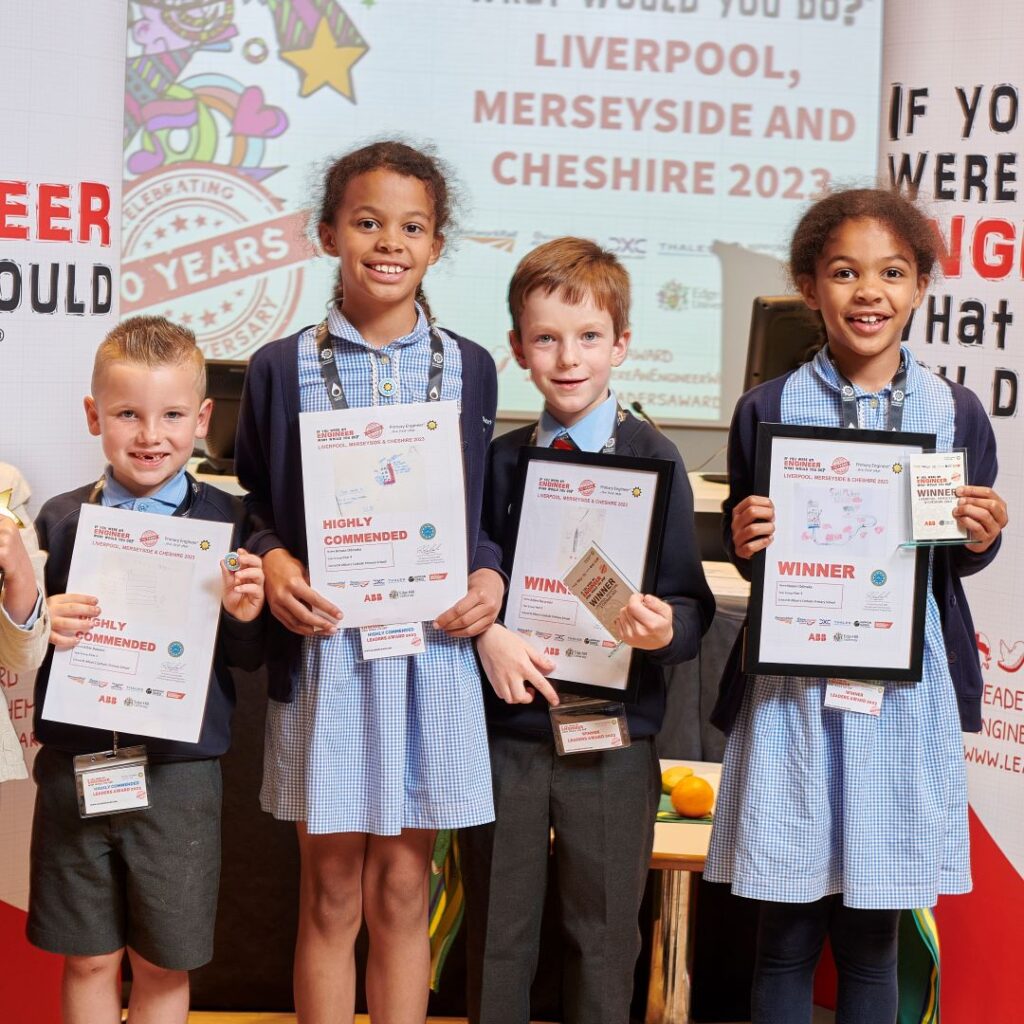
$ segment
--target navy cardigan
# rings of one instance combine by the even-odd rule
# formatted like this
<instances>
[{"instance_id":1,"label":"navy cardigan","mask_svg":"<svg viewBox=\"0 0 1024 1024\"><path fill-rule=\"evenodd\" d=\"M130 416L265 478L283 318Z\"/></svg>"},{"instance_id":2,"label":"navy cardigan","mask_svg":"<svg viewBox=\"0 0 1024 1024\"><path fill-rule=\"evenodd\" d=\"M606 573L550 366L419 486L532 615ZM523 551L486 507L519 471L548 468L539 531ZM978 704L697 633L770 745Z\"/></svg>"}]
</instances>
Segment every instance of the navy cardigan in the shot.
<instances>
[{"instance_id":1,"label":"navy cardigan","mask_svg":"<svg viewBox=\"0 0 1024 1024\"><path fill-rule=\"evenodd\" d=\"M298 340L307 327L293 335L266 345L252 355L246 375L239 418L235 455L237 477L247 492L245 500L255 528L247 547L260 556L282 546L303 563L308 563L302 483L299 426ZM462 362L461 428L465 479L468 559L471 572L484 567L501 572L501 550L479 530L485 456L493 430L497 399L497 376L493 359L482 347L447 330L459 346ZM301 638L270 616L268 630L267 659L270 697L282 703L293 700L300 664Z\"/></svg>"},{"instance_id":2,"label":"navy cardigan","mask_svg":"<svg viewBox=\"0 0 1024 1024\"><path fill-rule=\"evenodd\" d=\"M697 656L702 635L707 631L714 615L715 602L704 576L695 535L692 492L679 451L671 441L644 422L628 415L616 431L616 454L669 460L675 464L655 594L673 606L673 639L668 645L656 651L637 651L642 665L637 703L625 705L630 733L633 738L655 735L660 729L665 711L665 667L689 660ZM502 435L491 444L488 457L484 507L484 528L507 548L506 570L511 570L512 545L510 503L517 475L518 450L529 443L535 425L531 424ZM552 736L547 703L539 697L529 704L506 705L485 681L485 709L490 726L521 733Z\"/></svg>"},{"instance_id":3,"label":"navy cardigan","mask_svg":"<svg viewBox=\"0 0 1024 1024\"><path fill-rule=\"evenodd\" d=\"M965 546L935 547L933 558L933 591L940 614L949 668L957 700L963 731L980 732L983 679L978 659L974 626L960 578L978 572L992 562L1003 540L1001 534L989 549L979 555ZM729 438L729 496L723 507L723 539L731 560L746 579L751 578L751 562L734 554L731 531L732 510L754 491L757 430L759 422L781 423L781 397L790 373L755 387L740 398L733 416ZM996 442L989 419L975 393L963 386L946 379L954 401L954 448L967 448L971 484L993 487L997 472ZM744 629L740 633L724 672L719 698L710 720L727 733L739 711L745 688L745 676L741 670Z\"/></svg>"}]
</instances>

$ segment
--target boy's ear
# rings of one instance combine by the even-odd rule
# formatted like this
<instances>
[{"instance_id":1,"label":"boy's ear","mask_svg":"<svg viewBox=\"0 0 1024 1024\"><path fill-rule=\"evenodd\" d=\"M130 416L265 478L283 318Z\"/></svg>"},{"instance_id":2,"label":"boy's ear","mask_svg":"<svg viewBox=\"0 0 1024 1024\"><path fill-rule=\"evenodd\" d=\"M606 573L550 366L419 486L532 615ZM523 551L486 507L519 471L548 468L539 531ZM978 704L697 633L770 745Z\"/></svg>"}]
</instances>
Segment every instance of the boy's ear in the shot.
<instances>
[{"instance_id":1,"label":"boy's ear","mask_svg":"<svg viewBox=\"0 0 1024 1024\"><path fill-rule=\"evenodd\" d=\"M90 395L85 397L83 402L89 431L92 436L99 436L101 434L98 409L94 397Z\"/></svg>"},{"instance_id":2,"label":"boy's ear","mask_svg":"<svg viewBox=\"0 0 1024 1024\"><path fill-rule=\"evenodd\" d=\"M628 347L631 340L631 330L627 328L613 343L611 353L611 364L614 368L620 366L625 359L628 351Z\"/></svg>"},{"instance_id":3,"label":"boy's ear","mask_svg":"<svg viewBox=\"0 0 1024 1024\"><path fill-rule=\"evenodd\" d=\"M528 368L525 358L521 339L518 332L514 329L509 331L508 336L509 343L516 361L521 368L526 369Z\"/></svg>"},{"instance_id":4,"label":"boy's ear","mask_svg":"<svg viewBox=\"0 0 1024 1024\"><path fill-rule=\"evenodd\" d=\"M443 251L445 239L443 234L435 234L431 248L431 254L427 265L434 265L440 257Z\"/></svg>"},{"instance_id":5,"label":"boy's ear","mask_svg":"<svg viewBox=\"0 0 1024 1024\"><path fill-rule=\"evenodd\" d=\"M322 222L318 226L318 235L321 246L325 252L329 255L337 257L338 255L334 229L330 224Z\"/></svg>"},{"instance_id":6,"label":"boy's ear","mask_svg":"<svg viewBox=\"0 0 1024 1024\"><path fill-rule=\"evenodd\" d=\"M930 282L929 276L921 274L918 278L917 287L913 302L913 309L917 310L923 301L925 295Z\"/></svg>"},{"instance_id":7,"label":"boy's ear","mask_svg":"<svg viewBox=\"0 0 1024 1024\"><path fill-rule=\"evenodd\" d=\"M205 438L208 432L210 419L213 409L213 400L209 398L205 398L200 405L194 437L198 439Z\"/></svg>"},{"instance_id":8,"label":"boy's ear","mask_svg":"<svg viewBox=\"0 0 1024 1024\"><path fill-rule=\"evenodd\" d=\"M813 310L819 310L820 304L817 299L815 281L814 277L809 275L802 275L796 279L797 287L806 305Z\"/></svg>"}]
</instances>

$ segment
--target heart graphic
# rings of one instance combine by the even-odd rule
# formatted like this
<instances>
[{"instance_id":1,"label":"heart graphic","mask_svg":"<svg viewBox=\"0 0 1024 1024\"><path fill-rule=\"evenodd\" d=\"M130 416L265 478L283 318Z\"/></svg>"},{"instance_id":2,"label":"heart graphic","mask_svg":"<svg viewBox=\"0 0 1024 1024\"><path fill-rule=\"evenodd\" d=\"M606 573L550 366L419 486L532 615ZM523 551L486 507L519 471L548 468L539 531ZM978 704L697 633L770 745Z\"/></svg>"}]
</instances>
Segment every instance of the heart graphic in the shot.
<instances>
[{"instance_id":1,"label":"heart graphic","mask_svg":"<svg viewBox=\"0 0 1024 1024\"><path fill-rule=\"evenodd\" d=\"M265 105L262 89L256 86L250 86L243 91L239 99L232 122L232 134L252 137L273 138L283 133L288 125L288 119L284 111L277 107Z\"/></svg>"}]
</instances>

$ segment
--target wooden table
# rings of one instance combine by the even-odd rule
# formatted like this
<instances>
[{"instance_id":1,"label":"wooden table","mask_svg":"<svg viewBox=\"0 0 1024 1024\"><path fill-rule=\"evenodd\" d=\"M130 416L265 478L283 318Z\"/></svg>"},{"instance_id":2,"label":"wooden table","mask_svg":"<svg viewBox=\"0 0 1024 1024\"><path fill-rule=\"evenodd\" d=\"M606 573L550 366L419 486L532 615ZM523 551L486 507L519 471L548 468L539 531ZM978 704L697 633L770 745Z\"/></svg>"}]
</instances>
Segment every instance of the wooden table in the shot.
<instances>
[{"instance_id":1,"label":"wooden table","mask_svg":"<svg viewBox=\"0 0 1024 1024\"><path fill-rule=\"evenodd\" d=\"M690 1024L691 965L691 951L697 876L703 871L711 833L711 823L658 822L655 829L651 868L660 871L656 879L651 964L645 1024ZM721 771L721 764L707 762L662 760L661 770L678 765L687 765L709 782L717 795Z\"/></svg>"}]
</instances>

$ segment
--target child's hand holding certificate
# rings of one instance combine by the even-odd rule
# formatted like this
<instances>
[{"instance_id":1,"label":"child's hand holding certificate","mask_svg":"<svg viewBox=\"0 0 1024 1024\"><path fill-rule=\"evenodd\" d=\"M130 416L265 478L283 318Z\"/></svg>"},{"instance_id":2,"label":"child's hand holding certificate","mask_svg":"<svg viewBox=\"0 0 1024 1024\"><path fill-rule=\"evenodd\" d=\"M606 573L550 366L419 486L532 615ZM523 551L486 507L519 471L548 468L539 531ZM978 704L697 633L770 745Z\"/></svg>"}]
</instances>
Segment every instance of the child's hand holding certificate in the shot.
<instances>
[{"instance_id":1,"label":"child's hand holding certificate","mask_svg":"<svg viewBox=\"0 0 1024 1024\"><path fill-rule=\"evenodd\" d=\"M597 546L592 544L577 563L563 578L565 585L587 608L611 636L618 638L616 620L626 607L631 596L638 592L614 566Z\"/></svg>"}]
</instances>

